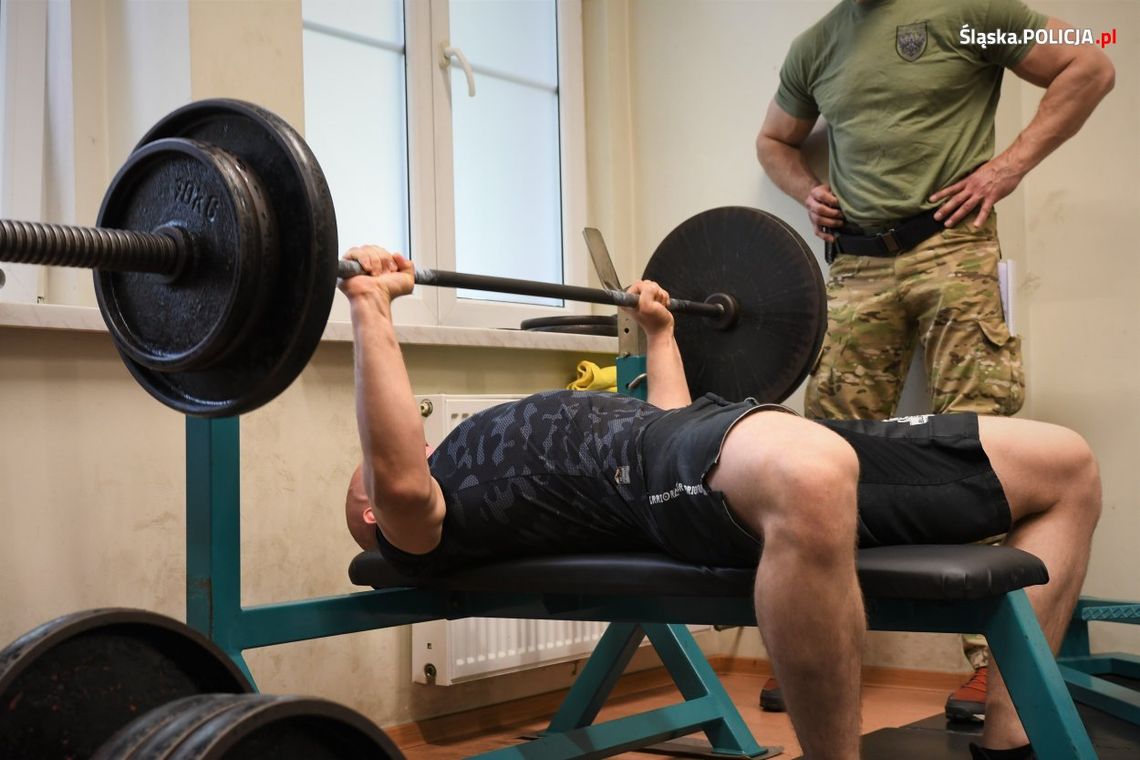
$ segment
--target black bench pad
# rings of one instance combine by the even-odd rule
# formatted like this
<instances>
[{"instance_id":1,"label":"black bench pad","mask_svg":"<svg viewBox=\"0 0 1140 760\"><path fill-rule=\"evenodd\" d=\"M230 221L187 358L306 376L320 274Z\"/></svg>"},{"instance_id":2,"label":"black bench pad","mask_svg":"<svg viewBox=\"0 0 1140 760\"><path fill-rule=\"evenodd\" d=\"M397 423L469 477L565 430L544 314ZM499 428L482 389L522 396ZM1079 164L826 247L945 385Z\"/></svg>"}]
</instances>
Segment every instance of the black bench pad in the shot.
<instances>
[{"instance_id":1,"label":"black bench pad","mask_svg":"<svg viewBox=\"0 0 1140 760\"><path fill-rule=\"evenodd\" d=\"M590 554L527 558L473 567L438 577L410 577L399 574L377 551L361 552L352 562L348 573L353 584L378 588L418 588L449 591L668 596L751 596L755 570L736 568L714 568L683 563L661 554ZM857 552L858 571L863 592L867 597L938 600L969 600L998 596L1021 587L1047 583L1048 573L1042 562L1034 556L1014 548L977 545L913 545L864 549Z\"/></svg>"}]
</instances>

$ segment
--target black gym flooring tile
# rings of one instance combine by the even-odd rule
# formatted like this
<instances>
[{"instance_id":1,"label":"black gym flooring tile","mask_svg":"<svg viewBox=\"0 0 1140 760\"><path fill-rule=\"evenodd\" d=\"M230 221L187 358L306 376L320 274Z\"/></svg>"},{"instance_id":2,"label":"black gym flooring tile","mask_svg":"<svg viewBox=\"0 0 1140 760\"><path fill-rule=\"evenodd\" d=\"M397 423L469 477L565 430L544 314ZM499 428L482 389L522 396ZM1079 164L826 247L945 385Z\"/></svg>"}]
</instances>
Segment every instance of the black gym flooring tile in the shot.
<instances>
[{"instance_id":1,"label":"black gym flooring tile","mask_svg":"<svg viewBox=\"0 0 1140 760\"><path fill-rule=\"evenodd\" d=\"M906 758L921 758L925 760L961 760L969 757L968 744L980 740L982 724L966 724L947 721L944 715L940 714L899 728L877 730L864 736L862 742L862 757L866 760L900 760ZM1078 704L1078 711L1085 725L1100 760L1136 760L1140 755L1140 727L1089 707Z\"/></svg>"},{"instance_id":2,"label":"black gym flooring tile","mask_svg":"<svg viewBox=\"0 0 1140 760\"><path fill-rule=\"evenodd\" d=\"M882 729L863 736L860 753L865 760L905 760L911 758L926 760L960 760L970 757L968 744L980 740L982 724L948 722L942 713L898 728ZM1076 706L1100 760L1136 760L1140 755L1140 727L1082 704ZM1108 678L1113 681L1139 687L1139 683L1115 677Z\"/></svg>"}]
</instances>

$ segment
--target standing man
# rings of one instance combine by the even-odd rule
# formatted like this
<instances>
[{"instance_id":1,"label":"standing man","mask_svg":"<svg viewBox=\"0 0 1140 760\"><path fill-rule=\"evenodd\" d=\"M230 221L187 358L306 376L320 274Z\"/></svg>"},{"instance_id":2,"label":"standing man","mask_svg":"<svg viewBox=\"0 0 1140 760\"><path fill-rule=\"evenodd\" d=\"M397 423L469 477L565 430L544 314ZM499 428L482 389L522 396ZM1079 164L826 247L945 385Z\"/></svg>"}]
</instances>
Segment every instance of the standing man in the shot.
<instances>
[{"instance_id":1,"label":"standing man","mask_svg":"<svg viewBox=\"0 0 1140 760\"><path fill-rule=\"evenodd\" d=\"M785 192L805 204L816 235L827 243L829 331L806 391L805 413L816 418L892 418L917 340L923 346L931 411L1010 415L1020 410L1025 392L1019 339L1006 328L996 269L1001 257L993 206L1016 188L1024 176L1079 129L1114 83L1114 66L1098 48L1064 43L1080 39L1062 22L1031 10L1018 0L963 0L950 4L913 0L842 0L829 14L794 40L780 72L780 83L757 139L758 158L768 176ZM994 116L1006 68L1046 90L1035 115L1009 146L995 156ZM984 712L986 648L966 645L977 675L948 699L948 711L960 716ZM800 147L821 115L828 122L829 183L821 181L810 169ZM780 710L776 683L768 682L761 702Z\"/></svg>"}]
</instances>

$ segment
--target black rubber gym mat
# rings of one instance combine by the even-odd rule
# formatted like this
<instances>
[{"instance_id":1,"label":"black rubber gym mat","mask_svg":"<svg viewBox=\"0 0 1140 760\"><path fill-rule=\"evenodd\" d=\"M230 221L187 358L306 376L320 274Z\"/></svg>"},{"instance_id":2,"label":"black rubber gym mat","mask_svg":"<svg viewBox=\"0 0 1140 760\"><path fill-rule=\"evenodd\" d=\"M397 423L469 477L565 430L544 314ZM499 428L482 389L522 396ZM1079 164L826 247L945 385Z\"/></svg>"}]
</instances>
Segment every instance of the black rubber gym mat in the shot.
<instances>
[{"instance_id":1,"label":"black rubber gym mat","mask_svg":"<svg viewBox=\"0 0 1140 760\"><path fill-rule=\"evenodd\" d=\"M962 760L970 757L968 747L970 741L979 741L982 731L982 724L950 722L941 713L899 728L881 729L863 736L861 746L861 755L864 760L899 760L903 758L921 758L925 760ZM1140 727L1090 707L1078 703L1077 707L1100 760L1134 760L1140 756ZM1140 685L1118 677L1108 679L1126 685Z\"/></svg>"}]
</instances>

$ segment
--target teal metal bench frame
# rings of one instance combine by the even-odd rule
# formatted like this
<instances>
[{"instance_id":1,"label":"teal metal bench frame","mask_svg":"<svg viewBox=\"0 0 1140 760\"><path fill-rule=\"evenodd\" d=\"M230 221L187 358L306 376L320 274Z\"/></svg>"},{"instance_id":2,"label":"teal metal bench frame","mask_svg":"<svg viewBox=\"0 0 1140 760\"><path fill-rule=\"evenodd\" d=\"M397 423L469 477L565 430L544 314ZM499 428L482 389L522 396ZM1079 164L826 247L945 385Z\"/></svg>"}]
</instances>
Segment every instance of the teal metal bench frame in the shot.
<instances>
[{"instance_id":1,"label":"teal metal bench frame","mask_svg":"<svg viewBox=\"0 0 1140 760\"><path fill-rule=\"evenodd\" d=\"M769 757L780 750L757 744L685 624L755 625L752 599L501 592L452 592L406 589L387 589L245 607L241 605L239 419L186 419L187 544L187 623L214 640L253 682L242 652L248 649L439 619L490 617L607 621L611 623L547 730L537 740L484 755L495 758L597 758L703 730L714 750L727 757ZM998 597L970 602L882 599L866 600L871 629L985 634L1040 760L1093 760L1097 757L1023 590ZM644 636L649 638L685 700L664 708L597 724L593 720ZM619 361L619 375L644 370L642 356Z\"/></svg>"},{"instance_id":2,"label":"teal metal bench frame","mask_svg":"<svg viewBox=\"0 0 1140 760\"><path fill-rule=\"evenodd\" d=\"M1083 597L1078 602L1061 648L1058 660L1061 672L1074 698L1078 701L1136 725L1140 725L1140 691L1111 682L1101 676L1116 675L1140 681L1140 657L1125 652L1091 653L1088 626L1090 622L1109 622L1140 625L1140 603Z\"/></svg>"}]
</instances>

